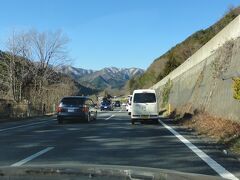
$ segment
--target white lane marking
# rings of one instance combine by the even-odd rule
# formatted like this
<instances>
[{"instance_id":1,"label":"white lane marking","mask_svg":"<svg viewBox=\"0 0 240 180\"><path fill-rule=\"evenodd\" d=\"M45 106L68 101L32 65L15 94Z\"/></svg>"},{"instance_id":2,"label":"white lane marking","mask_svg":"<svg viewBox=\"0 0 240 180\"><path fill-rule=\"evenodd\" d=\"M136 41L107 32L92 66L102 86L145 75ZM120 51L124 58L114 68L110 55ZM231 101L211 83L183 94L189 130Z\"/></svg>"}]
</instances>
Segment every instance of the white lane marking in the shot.
<instances>
[{"instance_id":1,"label":"white lane marking","mask_svg":"<svg viewBox=\"0 0 240 180\"><path fill-rule=\"evenodd\" d=\"M0 132L1 132L5 131L19 128L23 127L32 126L34 125L46 123L50 121L55 121L56 119L52 120L48 120L34 123L21 125L7 128L1 129L0 128Z\"/></svg>"},{"instance_id":2,"label":"white lane marking","mask_svg":"<svg viewBox=\"0 0 240 180\"><path fill-rule=\"evenodd\" d=\"M55 148L53 147L48 147L44 149L26 158L22 160L11 165L11 167L18 167L32 160L45 153Z\"/></svg>"},{"instance_id":3,"label":"white lane marking","mask_svg":"<svg viewBox=\"0 0 240 180\"><path fill-rule=\"evenodd\" d=\"M115 116L116 115L111 115L111 116L105 119L105 120L109 120L111 118Z\"/></svg>"},{"instance_id":4,"label":"white lane marking","mask_svg":"<svg viewBox=\"0 0 240 180\"><path fill-rule=\"evenodd\" d=\"M182 142L198 156L205 162L216 172L222 177L227 179L238 180L239 180L238 178L228 171L222 166L219 164L205 153L201 150L198 148L188 140L185 138L172 128L164 123L160 120L159 121L160 123L173 134Z\"/></svg>"}]
</instances>

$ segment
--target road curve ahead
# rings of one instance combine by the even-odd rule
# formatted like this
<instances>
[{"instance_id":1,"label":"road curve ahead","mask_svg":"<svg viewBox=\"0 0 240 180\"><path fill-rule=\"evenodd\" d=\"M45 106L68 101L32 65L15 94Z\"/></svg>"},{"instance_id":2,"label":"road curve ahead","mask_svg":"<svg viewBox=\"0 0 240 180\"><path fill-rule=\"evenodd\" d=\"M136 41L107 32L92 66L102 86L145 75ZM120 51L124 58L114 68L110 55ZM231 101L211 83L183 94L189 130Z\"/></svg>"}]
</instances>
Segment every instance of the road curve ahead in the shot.
<instances>
[{"instance_id":1,"label":"road curve ahead","mask_svg":"<svg viewBox=\"0 0 240 180\"><path fill-rule=\"evenodd\" d=\"M66 123L59 125L54 117L29 121L6 123L1 123L0 134L0 166L25 166L49 164L72 164L77 163L103 165L115 165L149 167L173 170L184 172L218 176L225 174L227 178L232 179L240 178L240 164L238 160L225 155L213 145L208 144L186 131L182 128L172 125L170 120L163 120L158 124L141 124L131 125L130 118L127 113L119 110L111 112L98 112L98 120L87 123ZM193 145L204 153L205 159L211 159L218 164L217 171L214 168L215 164L208 163L189 147L189 143ZM185 138L183 141L167 127L171 128Z\"/></svg>"}]
</instances>

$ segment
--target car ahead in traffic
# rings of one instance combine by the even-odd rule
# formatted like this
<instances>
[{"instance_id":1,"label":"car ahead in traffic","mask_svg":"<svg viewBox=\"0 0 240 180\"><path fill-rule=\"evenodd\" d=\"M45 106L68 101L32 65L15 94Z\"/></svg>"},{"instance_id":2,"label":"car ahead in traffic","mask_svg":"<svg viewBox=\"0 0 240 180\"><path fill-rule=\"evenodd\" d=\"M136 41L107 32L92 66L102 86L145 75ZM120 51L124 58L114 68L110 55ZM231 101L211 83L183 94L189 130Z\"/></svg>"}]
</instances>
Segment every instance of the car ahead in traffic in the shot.
<instances>
[{"instance_id":1,"label":"car ahead in traffic","mask_svg":"<svg viewBox=\"0 0 240 180\"><path fill-rule=\"evenodd\" d=\"M158 121L158 102L157 102L155 90L147 89L141 89L137 90L134 90L132 98L131 109L131 123L133 124L137 121L143 122L146 121L153 121L157 123Z\"/></svg>"},{"instance_id":2,"label":"car ahead in traffic","mask_svg":"<svg viewBox=\"0 0 240 180\"><path fill-rule=\"evenodd\" d=\"M59 105L57 109L57 117L58 123L62 123L66 120L76 120L81 121L88 122L97 118L97 112L96 105L90 98L81 96L68 96L70 97L65 97L61 100Z\"/></svg>"},{"instance_id":3,"label":"car ahead in traffic","mask_svg":"<svg viewBox=\"0 0 240 180\"><path fill-rule=\"evenodd\" d=\"M117 107L121 107L121 102L119 101L115 101L115 102L114 106Z\"/></svg>"},{"instance_id":4,"label":"car ahead in traffic","mask_svg":"<svg viewBox=\"0 0 240 180\"><path fill-rule=\"evenodd\" d=\"M103 110L108 111L113 111L113 107L111 101L103 101L101 104L100 109L101 111L105 111Z\"/></svg>"}]
</instances>

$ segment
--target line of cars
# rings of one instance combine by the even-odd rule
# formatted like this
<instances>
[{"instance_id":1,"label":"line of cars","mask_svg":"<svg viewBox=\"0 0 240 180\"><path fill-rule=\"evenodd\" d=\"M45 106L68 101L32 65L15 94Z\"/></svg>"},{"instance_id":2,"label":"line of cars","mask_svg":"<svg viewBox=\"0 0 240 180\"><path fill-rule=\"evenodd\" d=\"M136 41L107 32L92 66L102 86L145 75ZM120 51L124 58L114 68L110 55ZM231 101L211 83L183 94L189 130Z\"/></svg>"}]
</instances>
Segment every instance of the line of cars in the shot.
<instances>
[{"instance_id":1,"label":"line of cars","mask_svg":"<svg viewBox=\"0 0 240 180\"><path fill-rule=\"evenodd\" d=\"M98 108L102 111L113 111L114 107L121 107L121 105L120 101L116 101L113 103L108 99L104 99L106 100L102 101L100 107L99 107L94 103L92 99L88 97L78 96L68 96L70 97L65 97L61 100L59 105L57 108L57 119L59 124L61 124L65 121L70 120L80 120L85 122L89 122L92 120L96 120L97 116L97 112Z\"/></svg>"},{"instance_id":2,"label":"line of cars","mask_svg":"<svg viewBox=\"0 0 240 180\"><path fill-rule=\"evenodd\" d=\"M140 89L138 90L134 90L133 95L128 95L128 101L126 107L126 111L127 109L129 115L131 115L131 123L135 125L135 122L140 122L153 121L158 122L159 113L158 112L158 102L155 90L147 89ZM57 119L60 124L67 120L72 119L82 120L88 122L97 118L97 104L94 103L92 99L88 97L74 96L64 97L61 101L57 109ZM106 99L101 102L100 109L102 111L113 111L114 107L121 107L121 102L116 100L113 104L110 99Z\"/></svg>"},{"instance_id":3,"label":"line of cars","mask_svg":"<svg viewBox=\"0 0 240 180\"><path fill-rule=\"evenodd\" d=\"M118 100L112 103L112 101L110 100L105 100L101 102L100 109L102 111L113 111L114 109L114 107L121 107L121 102L119 101Z\"/></svg>"}]
</instances>

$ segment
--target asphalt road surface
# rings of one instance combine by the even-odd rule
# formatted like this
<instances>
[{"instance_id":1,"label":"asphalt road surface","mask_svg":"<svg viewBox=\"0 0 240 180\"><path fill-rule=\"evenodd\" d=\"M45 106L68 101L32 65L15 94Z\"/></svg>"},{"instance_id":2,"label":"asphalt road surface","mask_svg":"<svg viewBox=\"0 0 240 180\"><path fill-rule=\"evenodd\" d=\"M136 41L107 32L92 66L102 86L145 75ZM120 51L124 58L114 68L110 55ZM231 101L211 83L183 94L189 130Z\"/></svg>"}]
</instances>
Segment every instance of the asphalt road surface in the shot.
<instances>
[{"instance_id":1,"label":"asphalt road surface","mask_svg":"<svg viewBox=\"0 0 240 180\"><path fill-rule=\"evenodd\" d=\"M17 166L49 164L66 164L77 163L107 165L124 165L131 166L150 167L173 170L185 172L226 177L232 179L240 178L240 164L238 160L230 156L225 154L213 144L208 143L182 128L172 124L171 120L161 119L159 124L141 124L131 125L130 118L126 112L119 109L112 112L98 112L98 120L87 123L74 123L72 122L59 125L56 120L56 117L48 117L18 122L0 123L0 166Z\"/></svg>"}]
</instances>

